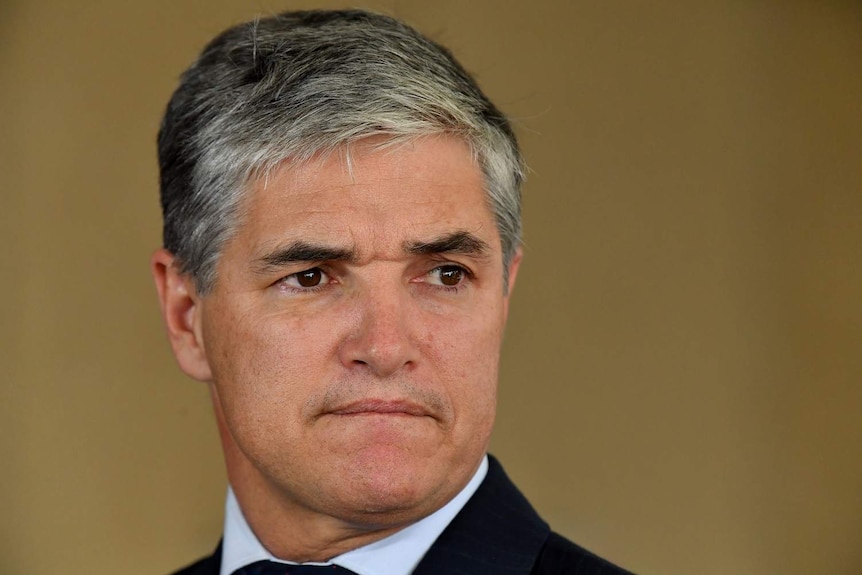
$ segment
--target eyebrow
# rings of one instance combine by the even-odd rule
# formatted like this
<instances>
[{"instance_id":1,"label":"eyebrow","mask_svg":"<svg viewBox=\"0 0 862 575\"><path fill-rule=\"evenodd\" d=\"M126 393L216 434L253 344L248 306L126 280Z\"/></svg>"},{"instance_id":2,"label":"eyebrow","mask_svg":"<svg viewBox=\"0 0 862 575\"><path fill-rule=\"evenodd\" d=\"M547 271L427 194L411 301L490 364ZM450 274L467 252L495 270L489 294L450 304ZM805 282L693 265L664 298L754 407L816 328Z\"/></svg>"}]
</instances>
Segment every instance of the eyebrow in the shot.
<instances>
[{"instance_id":1,"label":"eyebrow","mask_svg":"<svg viewBox=\"0 0 862 575\"><path fill-rule=\"evenodd\" d=\"M299 241L280 247L254 260L252 266L255 272L263 275L297 263L328 262L339 261L354 262L358 259L355 250L310 243L303 241ZM415 255L456 254L484 257L490 252L490 246L472 233L464 231L457 231L426 241L414 241L403 244L404 252Z\"/></svg>"},{"instance_id":2,"label":"eyebrow","mask_svg":"<svg viewBox=\"0 0 862 575\"><path fill-rule=\"evenodd\" d=\"M273 251L262 256L253 262L253 266L256 272L262 274L297 263L304 262L341 261L356 261L356 256L353 250L314 244L302 241L298 241L286 246L277 248Z\"/></svg>"},{"instance_id":3,"label":"eyebrow","mask_svg":"<svg viewBox=\"0 0 862 575\"><path fill-rule=\"evenodd\" d=\"M444 235L427 242L409 242L405 244L404 248L406 252L416 255L428 255L448 253L475 256L486 256L490 251L490 247L487 243L471 233L466 231L459 231Z\"/></svg>"}]
</instances>

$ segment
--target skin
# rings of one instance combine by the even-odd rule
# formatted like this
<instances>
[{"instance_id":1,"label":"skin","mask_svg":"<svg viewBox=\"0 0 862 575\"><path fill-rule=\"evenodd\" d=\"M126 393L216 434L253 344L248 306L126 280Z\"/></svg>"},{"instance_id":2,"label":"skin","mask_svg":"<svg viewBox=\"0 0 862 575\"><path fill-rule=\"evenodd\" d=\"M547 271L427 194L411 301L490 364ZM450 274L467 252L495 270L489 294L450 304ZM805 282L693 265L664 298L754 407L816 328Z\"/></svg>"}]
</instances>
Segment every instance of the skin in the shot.
<instances>
[{"instance_id":1,"label":"skin","mask_svg":"<svg viewBox=\"0 0 862 575\"><path fill-rule=\"evenodd\" d=\"M482 175L464 142L450 137L432 137L383 150L364 142L351 148L351 170L340 153L298 167L287 164L249 187L239 226L220 256L215 287L201 298L191 279L180 273L172 255L163 249L153 254L152 267L171 344L182 371L209 384L230 481L249 524L264 546L277 557L298 561L321 561L384 537L442 507L469 481L486 452L495 414L499 351L521 253L509 265L509 292L504 286L500 238L485 199Z\"/></svg>"}]
</instances>

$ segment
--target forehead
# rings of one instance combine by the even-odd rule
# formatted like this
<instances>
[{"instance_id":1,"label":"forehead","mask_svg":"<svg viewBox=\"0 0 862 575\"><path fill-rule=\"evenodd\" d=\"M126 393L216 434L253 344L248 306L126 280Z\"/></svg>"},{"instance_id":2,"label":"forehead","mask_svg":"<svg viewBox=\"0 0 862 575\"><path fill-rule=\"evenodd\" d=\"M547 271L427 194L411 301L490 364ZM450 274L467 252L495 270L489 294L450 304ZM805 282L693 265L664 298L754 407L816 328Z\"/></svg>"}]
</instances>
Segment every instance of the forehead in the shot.
<instances>
[{"instance_id":1,"label":"forehead","mask_svg":"<svg viewBox=\"0 0 862 575\"><path fill-rule=\"evenodd\" d=\"M483 174L466 143L456 138L439 136L424 138L383 147L374 141L360 143L344 150L297 165L286 162L265 176L252 182L242 207L241 222L234 241L253 251L266 250L283 241L309 238L341 245L350 244L359 252L393 252L406 241L456 230L469 232L482 238L493 248L499 249L499 237L486 198Z\"/></svg>"}]
</instances>

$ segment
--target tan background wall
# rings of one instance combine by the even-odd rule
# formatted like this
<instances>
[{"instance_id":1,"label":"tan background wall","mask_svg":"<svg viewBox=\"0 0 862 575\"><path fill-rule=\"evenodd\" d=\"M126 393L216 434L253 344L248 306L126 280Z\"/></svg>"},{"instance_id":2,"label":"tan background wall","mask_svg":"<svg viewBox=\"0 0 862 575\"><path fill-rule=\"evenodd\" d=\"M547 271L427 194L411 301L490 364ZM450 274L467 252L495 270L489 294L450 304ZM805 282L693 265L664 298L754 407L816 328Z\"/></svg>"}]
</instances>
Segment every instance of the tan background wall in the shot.
<instances>
[{"instance_id":1,"label":"tan background wall","mask_svg":"<svg viewBox=\"0 0 862 575\"><path fill-rule=\"evenodd\" d=\"M862 8L853 1L637 2L390 0L363 4L400 16L452 47L500 106L515 118L533 173L524 195L527 251L506 344L500 413L492 449L553 526L582 544L642 574L862 574L862 68ZM130 2L1 0L0 5L0 386L0 573L162 574L211 549L219 535L225 479L205 389L178 374L162 333L146 263L160 233L154 141L160 114L178 75L207 39L225 26L277 9L339 3L208 0Z\"/></svg>"}]
</instances>

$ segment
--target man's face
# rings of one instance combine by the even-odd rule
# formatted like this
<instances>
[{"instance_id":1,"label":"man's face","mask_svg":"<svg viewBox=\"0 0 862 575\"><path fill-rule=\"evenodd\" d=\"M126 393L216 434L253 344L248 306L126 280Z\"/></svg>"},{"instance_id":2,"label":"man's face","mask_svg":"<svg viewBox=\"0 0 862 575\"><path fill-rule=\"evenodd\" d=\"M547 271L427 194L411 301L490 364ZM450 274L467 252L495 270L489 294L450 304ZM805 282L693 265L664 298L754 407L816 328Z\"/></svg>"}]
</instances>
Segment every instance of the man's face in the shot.
<instances>
[{"instance_id":1,"label":"man's face","mask_svg":"<svg viewBox=\"0 0 862 575\"><path fill-rule=\"evenodd\" d=\"M291 508L361 523L415 520L443 505L470 479L487 447L495 413L499 350L508 308L499 235L483 189L483 178L465 143L440 136L380 151L365 144L353 147L350 171L340 153L298 168L286 165L253 185L242 207L239 227L222 252L215 289L196 303L194 311L205 364L203 379L211 379L232 481L250 481ZM510 284L516 278L517 258L510 272Z\"/></svg>"}]
</instances>

